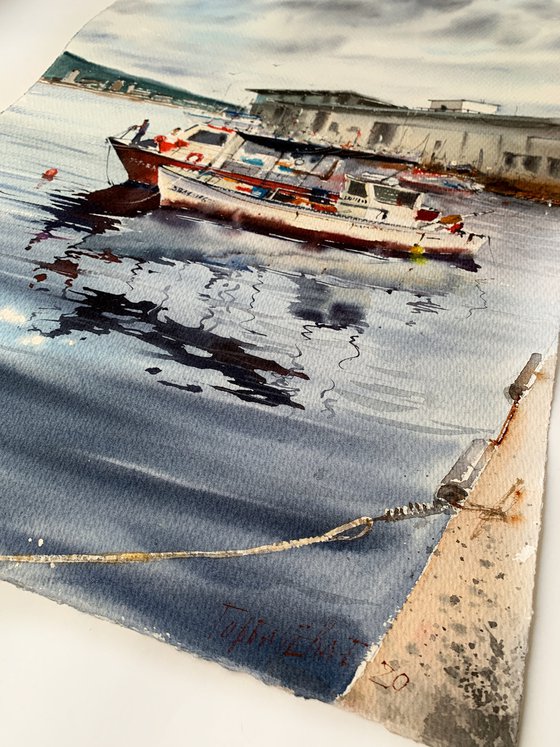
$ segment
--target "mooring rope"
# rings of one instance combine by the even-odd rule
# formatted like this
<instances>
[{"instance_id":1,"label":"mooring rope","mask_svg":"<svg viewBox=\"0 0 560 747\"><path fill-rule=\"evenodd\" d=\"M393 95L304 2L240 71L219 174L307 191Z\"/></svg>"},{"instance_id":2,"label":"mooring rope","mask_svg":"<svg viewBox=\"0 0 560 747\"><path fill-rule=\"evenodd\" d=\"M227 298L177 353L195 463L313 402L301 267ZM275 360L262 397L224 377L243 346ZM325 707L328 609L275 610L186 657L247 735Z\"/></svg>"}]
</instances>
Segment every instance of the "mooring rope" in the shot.
<instances>
[{"instance_id":1,"label":"mooring rope","mask_svg":"<svg viewBox=\"0 0 560 747\"><path fill-rule=\"evenodd\" d=\"M107 181L111 186L115 185L109 174L109 161L112 148L109 138L106 138L107 147L106 162L105 161L106 177ZM125 137L130 131L134 129L134 126L131 126L120 134L113 136L117 139L121 139Z\"/></svg>"},{"instance_id":2,"label":"mooring rope","mask_svg":"<svg viewBox=\"0 0 560 747\"><path fill-rule=\"evenodd\" d=\"M106 161L105 165L106 171L106 179L108 183L112 186L114 186L114 183L110 177L109 172L109 162L111 150L111 145L109 141L107 139L107 146Z\"/></svg>"},{"instance_id":3,"label":"mooring rope","mask_svg":"<svg viewBox=\"0 0 560 747\"><path fill-rule=\"evenodd\" d=\"M276 553L321 543L336 541L353 541L364 537L372 530L375 520L370 517L364 516L336 527L322 534L317 536L281 541L275 543L242 549L203 551L195 551L183 550L160 552L119 552L92 554L63 554L41 555L26 554L16 555L0 555L0 562L12 563L43 564L53 565L58 564L94 563L99 564L141 563L164 560L202 558L215 559L240 557Z\"/></svg>"},{"instance_id":4,"label":"mooring rope","mask_svg":"<svg viewBox=\"0 0 560 747\"><path fill-rule=\"evenodd\" d=\"M461 482L454 479L447 484L442 484L431 502L409 502L408 504L385 509L384 513L375 517L363 516L340 525L320 535L283 541L242 549L216 550L184 550L157 552L117 552L90 554L22 554L0 555L0 563L48 564L53 566L57 564L101 564L142 563L165 560L204 558L211 559L234 558L275 553L333 541L353 541L368 536L376 522L395 522L410 519L422 518L462 510L479 511L483 520L496 517L504 519L508 511L503 509L503 502L519 489L523 482L519 478L502 501L494 507L487 507L477 504L466 506L464 502L474 486L469 484L458 497L439 497L443 488L461 488ZM521 399L530 388L542 364L542 355L534 353L509 390L513 404L497 439L487 443L499 447ZM454 472L464 457L460 458L449 474ZM470 468L476 469L476 463Z\"/></svg>"}]
</instances>

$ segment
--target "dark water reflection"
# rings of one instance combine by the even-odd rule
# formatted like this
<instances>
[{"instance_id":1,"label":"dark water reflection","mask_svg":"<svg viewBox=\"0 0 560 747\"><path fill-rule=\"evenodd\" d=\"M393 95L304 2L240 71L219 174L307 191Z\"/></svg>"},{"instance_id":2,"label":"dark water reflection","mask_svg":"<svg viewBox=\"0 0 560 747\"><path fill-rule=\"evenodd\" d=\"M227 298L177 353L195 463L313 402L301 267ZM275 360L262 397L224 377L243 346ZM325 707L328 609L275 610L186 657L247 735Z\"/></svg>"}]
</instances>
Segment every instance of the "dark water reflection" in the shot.
<instances>
[{"instance_id":1,"label":"dark water reflection","mask_svg":"<svg viewBox=\"0 0 560 747\"><path fill-rule=\"evenodd\" d=\"M67 228L84 231L89 234L101 234L111 231L118 231L121 225L120 217L131 217L144 214L159 207L159 190L128 183L124 183L88 193L79 193L75 195L57 194L53 195L49 204L42 209L49 217L45 222L43 227L31 240L27 248L50 238L56 238L55 234Z\"/></svg>"},{"instance_id":2,"label":"dark water reflection","mask_svg":"<svg viewBox=\"0 0 560 747\"><path fill-rule=\"evenodd\" d=\"M135 337L159 352L155 356L194 369L213 369L220 372L235 388L213 385L216 390L230 393L242 400L273 406L283 405L304 409L294 398L298 391L293 381L290 387L281 389L268 383L260 372L270 372L289 379L309 379L306 373L297 368L287 368L274 361L252 353L258 347L229 337L223 337L203 328L203 319L197 327L189 327L169 317L165 306L148 300L132 301L123 294L110 293L84 285L74 298L75 308L73 312L63 314L55 328L43 333L45 337L54 338L75 333L102 335L114 333ZM83 258L107 264L121 264L125 258L136 260L138 269L147 262L145 257L120 256L109 248L96 252L80 248L87 236L96 236L119 231L122 226L120 218L129 218L150 213L159 207L159 194L157 190L127 182L94 192L74 195L55 195L46 210L51 216L28 244L27 251L46 240L65 240L64 233L68 228L86 235L69 246L62 255L55 255L50 261L38 260L30 287L36 287L48 280L50 272L63 277L66 288L71 288L81 274L80 263ZM291 302L289 308L292 314L318 328L329 328L338 332L351 326L360 334L367 325L364 308L357 303L340 299L341 291L319 283L312 277L302 275L293 279L298 289L298 299ZM193 393L203 392L197 384L179 384L161 378L158 383ZM204 290L209 290L221 274L218 268ZM152 254L150 261L168 262L164 256L156 257ZM162 372L158 367L151 367L147 372L154 375ZM358 350L353 336L350 343Z\"/></svg>"},{"instance_id":3,"label":"dark water reflection","mask_svg":"<svg viewBox=\"0 0 560 747\"><path fill-rule=\"evenodd\" d=\"M351 327L362 329L367 326L364 307L351 301L344 301L337 299L335 291L327 286L317 283L314 278L302 276L295 280L299 290L299 297L290 304L290 311L298 318L308 322L312 322L319 327L326 327L336 330L342 330Z\"/></svg>"},{"instance_id":4,"label":"dark water reflection","mask_svg":"<svg viewBox=\"0 0 560 747\"><path fill-rule=\"evenodd\" d=\"M192 369L213 369L222 373L226 379L238 388L234 389L223 386L214 386L218 390L231 393L243 400L271 406L284 405L304 409L302 405L293 400L292 392L281 390L267 384L266 379L256 371L268 371L284 377L309 379L303 371L285 368L274 361L253 354L237 340L223 337L198 327L189 327L165 316L166 309L149 301L132 302L123 294L118 295L84 287L83 298L72 313L61 316L56 329L44 334L48 337L53 338L74 332L101 335L116 333L134 337L158 351L156 358L170 360ZM194 385L180 385L161 380L162 384L193 392L202 392L201 387ZM152 368L147 372L157 374L162 369Z\"/></svg>"}]
</instances>

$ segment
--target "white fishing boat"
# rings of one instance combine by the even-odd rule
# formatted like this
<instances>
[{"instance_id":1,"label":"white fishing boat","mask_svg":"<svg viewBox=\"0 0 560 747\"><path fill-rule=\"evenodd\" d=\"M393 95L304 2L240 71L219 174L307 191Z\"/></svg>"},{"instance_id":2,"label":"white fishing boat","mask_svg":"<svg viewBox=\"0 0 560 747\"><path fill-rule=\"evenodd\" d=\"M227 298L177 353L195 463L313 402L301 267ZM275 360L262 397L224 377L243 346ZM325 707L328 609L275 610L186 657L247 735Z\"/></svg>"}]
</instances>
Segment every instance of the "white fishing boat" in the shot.
<instances>
[{"instance_id":1,"label":"white fishing boat","mask_svg":"<svg viewBox=\"0 0 560 747\"><path fill-rule=\"evenodd\" d=\"M232 223L242 228L311 242L315 244L333 244L365 250L374 249L432 255L474 256L488 238L465 230L461 215L443 216L439 211L422 206L423 195L414 191L345 175L343 191L335 192L316 188L304 189L252 179L250 183L235 176L208 170L195 175L181 169L159 166L158 181L162 206L184 208Z\"/></svg>"}]
</instances>

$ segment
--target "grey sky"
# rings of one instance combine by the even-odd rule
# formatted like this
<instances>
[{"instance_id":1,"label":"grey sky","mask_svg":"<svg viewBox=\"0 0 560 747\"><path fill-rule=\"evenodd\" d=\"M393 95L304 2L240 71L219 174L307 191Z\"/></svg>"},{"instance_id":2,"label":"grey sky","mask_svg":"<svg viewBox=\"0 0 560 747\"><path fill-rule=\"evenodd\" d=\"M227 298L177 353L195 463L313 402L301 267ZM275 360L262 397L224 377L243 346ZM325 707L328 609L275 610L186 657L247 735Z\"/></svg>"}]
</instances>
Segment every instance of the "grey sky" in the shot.
<instances>
[{"instance_id":1,"label":"grey sky","mask_svg":"<svg viewBox=\"0 0 560 747\"><path fill-rule=\"evenodd\" d=\"M120 0L93 21L70 43L69 50L103 64L155 77L200 93L246 103L252 97L244 90L249 87L269 87L350 89L409 106L426 106L428 98L475 98L502 103L505 112L560 116L560 0Z\"/></svg>"}]
</instances>

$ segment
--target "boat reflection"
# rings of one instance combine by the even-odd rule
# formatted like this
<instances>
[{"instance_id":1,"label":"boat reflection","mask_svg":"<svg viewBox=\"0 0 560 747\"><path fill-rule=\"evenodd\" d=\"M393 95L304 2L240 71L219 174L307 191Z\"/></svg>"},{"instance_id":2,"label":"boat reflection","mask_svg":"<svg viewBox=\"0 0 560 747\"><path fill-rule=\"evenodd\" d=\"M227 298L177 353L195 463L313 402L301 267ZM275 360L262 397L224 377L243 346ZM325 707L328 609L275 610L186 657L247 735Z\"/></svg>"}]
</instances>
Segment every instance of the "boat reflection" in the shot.
<instances>
[{"instance_id":1,"label":"boat reflection","mask_svg":"<svg viewBox=\"0 0 560 747\"><path fill-rule=\"evenodd\" d=\"M157 352L154 357L163 363L171 361L195 370L218 370L232 386L213 385L214 389L232 394L242 400L271 406L286 405L300 409L304 407L292 398L297 389L287 391L268 383L262 372L269 372L284 377L309 379L303 371L286 368L274 361L253 353L249 345L231 338L226 338L198 326L192 327L180 323L168 317L160 305L147 300L135 302L130 300L123 294L117 294L86 288L81 293L82 299L71 313L62 315L59 319L56 328L43 333L45 337L53 338L74 333L79 334L107 335L115 333L136 338ZM195 384L181 384L159 379L161 384L192 392L201 392L202 388ZM151 374L159 374L162 369L157 366L146 369Z\"/></svg>"},{"instance_id":2,"label":"boat reflection","mask_svg":"<svg viewBox=\"0 0 560 747\"><path fill-rule=\"evenodd\" d=\"M348 367L356 367L356 377L364 376L361 338L370 325L366 319L382 306L385 294L399 293L403 305L422 302L447 296L462 279L452 263L430 262L430 268L410 261L341 251L334 248L320 250L265 236L257 242L249 233L205 222L189 222L177 211L159 212L157 190L124 183L86 194L53 195L41 229L27 246L33 266L32 287L56 299L43 321L35 319L35 331L48 338L96 336L131 337L142 342L154 365L146 365L145 355L135 359L142 375L152 375L163 386L196 394L210 388L244 401L274 407L281 405L303 410L318 406L332 414L339 391L338 380L348 378Z\"/></svg>"},{"instance_id":3,"label":"boat reflection","mask_svg":"<svg viewBox=\"0 0 560 747\"><path fill-rule=\"evenodd\" d=\"M290 313L306 322L312 322L317 326L339 331L351 327L360 332L368 326L365 317L369 294L354 288L345 288L325 284L310 276L302 276L294 279L299 291L297 299L290 304ZM357 301L362 300L362 305Z\"/></svg>"},{"instance_id":4,"label":"boat reflection","mask_svg":"<svg viewBox=\"0 0 560 747\"><path fill-rule=\"evenodd\" d=\"M92 192L69 195L53 193L51 197L51 204L42 208L49 216L44 225L30 241L26 248L28 250L37 244L48 239L70 240L70 237L56 236L56 232L67 229L79 231L94 235L120 230L122 224L119 218L137 216L158 208L159 204L159 194L157 189L137 185L128 182Z\"/></svg>"}]
</instances>

